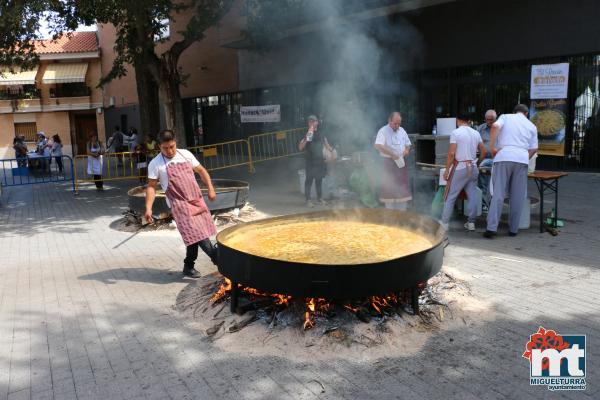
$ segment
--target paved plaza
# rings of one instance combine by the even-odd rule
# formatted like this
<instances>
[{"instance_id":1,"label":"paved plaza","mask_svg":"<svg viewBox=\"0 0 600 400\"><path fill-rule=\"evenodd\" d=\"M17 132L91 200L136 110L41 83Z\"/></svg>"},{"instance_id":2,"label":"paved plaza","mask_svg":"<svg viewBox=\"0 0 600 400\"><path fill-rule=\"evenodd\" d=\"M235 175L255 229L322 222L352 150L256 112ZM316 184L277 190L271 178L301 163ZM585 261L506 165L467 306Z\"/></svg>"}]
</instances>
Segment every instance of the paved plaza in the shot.
<instances>
[{"instance_id":1,"label":"paved plaza","mask_svg":"<svg viewBox=\"0 0 600 400\"><path fill-rule=\"evenodd\" d=\"M178 294L194 281L180 275L185 248L176 231L141 232L135 235L113 229L127 205L126 189L134 183L106 184L107 191L99 192L87 187L74 197L67 184L5 188L0 204L0 399L454 399L600 398L600 222L600 174L573 173L560 182L560 216L566 224L557 237L538 232L537 219L532 218L532 228L509 239L504 225L494 241L481 238L482 223L478 222L478 233L463 233L460 221L453 221L444 263L470 283L474 298L487 309L458 327L433 332L410 353L385 355L375 360L357 349L357 357L310 357L291 359L285 351L272 355L250 347L245 352L223 350L207 339L196 323L173 308ZM550 392L543 386L529 386L529 363L521 357L526 343L540 325L563 334L587 334L587 390L583 392ZM251 181L250 200L258 210L273 216L305 210L296 179L282 162L260 165L254 177L239 169L226 174ZM203 254L197 264L204 275L216 269ZM530 195L538 194L530 185Z\"/></svg>"}]
</instances>

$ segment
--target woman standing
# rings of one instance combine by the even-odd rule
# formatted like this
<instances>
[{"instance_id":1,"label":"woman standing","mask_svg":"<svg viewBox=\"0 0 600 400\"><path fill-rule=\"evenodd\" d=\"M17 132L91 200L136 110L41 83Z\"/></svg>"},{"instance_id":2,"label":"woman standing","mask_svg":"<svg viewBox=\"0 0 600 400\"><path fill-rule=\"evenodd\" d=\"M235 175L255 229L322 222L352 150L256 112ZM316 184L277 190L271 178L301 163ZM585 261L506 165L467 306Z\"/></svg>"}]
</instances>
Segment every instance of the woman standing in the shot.
<instances>
[{"instance_id":1,"label":"woman standing","mask_svg":"<svg viewBox=\"0 0 600 400\"><path fill-rule=\"evenodd\" d=\"M323 148L327 149L331 153L333 150L326 138L318 132L318 127L319 123L318 118L314 115L308 116L308 130L306 136L299 142L299 150L304 151L306 164L305 195L306 203L309 208L315 206L311 201L311 192L313 179L315 183L318 204L325 205L326 203L322 198L322 181L326 174L327 170Z\"/></svg>"},{"instance_id":2,"label":"woman standing","mask_svg":"<svg viewBox=\"0 0 600 400\"><path fill-rule=\"evenodd\" d=\"M93 175L93 177L97 190L103 190L102 174L103 160L104 148L99 140L96 131L92 131L89 135L89 139L87 143L87 148L88 160L87 171L88 175Z\"/></svg>"},{"instance_id":3,"label":"woman standing","mask_svg":"<svg viewBox=\"0 0 600 400\"><path fill-rule=\"evenodd\" d=\"M56 134L52 136L53 142L51 150L51 156L55 158L56 163L58 167L59 173L63 173L62 150L63 145L62 144L61 140L58 134Z\"/></svg>"}]
</instances>

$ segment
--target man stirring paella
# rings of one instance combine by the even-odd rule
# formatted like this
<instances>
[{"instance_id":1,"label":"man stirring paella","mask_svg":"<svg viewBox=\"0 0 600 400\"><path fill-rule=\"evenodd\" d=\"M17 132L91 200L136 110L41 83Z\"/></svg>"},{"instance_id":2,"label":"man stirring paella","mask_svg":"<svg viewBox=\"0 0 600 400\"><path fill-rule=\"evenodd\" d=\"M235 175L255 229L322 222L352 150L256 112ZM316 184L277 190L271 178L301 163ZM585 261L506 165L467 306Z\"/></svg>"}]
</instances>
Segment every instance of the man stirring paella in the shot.
<instances>
[{"instance_id":1,"label":"man stirring paella","mask_svg":"<svg viewBox=\"0 0 600 400\"><path fill-rule=\"evenodd\" d=\"M186 256L184 260L183 275L188 277L197 278L201 275L194 267L198 254L198 246L209 256L213 263L216 263L216 249L208 237L216 234L216 229L195 177L196 172L208 189L208 197L211 202L217 198L209 174L192 153L187 150L177 148L174 133L169 130L163 130L158 136L160 154L151 161L148 167L148 185L146 191L146 206L145 217L148 222L153 222L152 207L156 194L156 188L158 181L166 195L167 203L172 210L172 214L186 247Z\"/></svg>"}]
</instances>

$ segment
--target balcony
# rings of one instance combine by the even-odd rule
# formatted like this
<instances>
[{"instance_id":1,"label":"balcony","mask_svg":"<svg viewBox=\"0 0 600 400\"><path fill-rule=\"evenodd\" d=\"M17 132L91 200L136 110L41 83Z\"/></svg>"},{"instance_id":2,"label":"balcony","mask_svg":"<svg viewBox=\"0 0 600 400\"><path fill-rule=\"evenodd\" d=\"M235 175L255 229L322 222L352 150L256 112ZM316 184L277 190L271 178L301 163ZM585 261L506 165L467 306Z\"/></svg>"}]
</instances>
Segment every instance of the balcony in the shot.
<instances>
[{"instance_id":1,"label":"balcony","mask_svg":"<svg viewBox=\"0 0 600 400\"><path fill-rule=\"evenodd\" d=\"M66 83L64 84L57 84L57 87L49 89L49 99L45 101L44 107L44 111L76 110L91 109L91 102L90 98L91 94L91 88L82 83Z\"/></svg>"},{"instance_id":2,"label":"balcony","mask_svg":"<svg viewBox=\"0 0 600 400\"><path fill-rule=\"evenodd\" d=\"M40 90L34 87L23 87L25 88L11 89L6 89L0 90L0 113L5 114L5 113L28 112L37 112L41 111L41 94Z\"/></svg>"},{"instance_id":3,"label":"balcony","mask_svg":"<svg viewBox=\"0 0 600 400\"><path fill-rule=\"evenodd\" d=\"M90 87L84 84L76 83L68 83L64 84L58 85L56 86L58 87L50 89L50 98L76 97L88 97L91 95L91 91Z\"/></svg>"}]
</instances>

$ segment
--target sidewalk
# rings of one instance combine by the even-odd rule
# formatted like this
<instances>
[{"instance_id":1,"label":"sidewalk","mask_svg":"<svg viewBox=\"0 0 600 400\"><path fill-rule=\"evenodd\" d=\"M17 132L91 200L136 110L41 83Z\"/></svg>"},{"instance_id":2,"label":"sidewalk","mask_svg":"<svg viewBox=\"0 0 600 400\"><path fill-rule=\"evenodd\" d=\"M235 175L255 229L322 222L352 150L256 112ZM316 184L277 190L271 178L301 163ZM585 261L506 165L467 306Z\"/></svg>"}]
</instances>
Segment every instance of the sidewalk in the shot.
<instances>
[{"instance_id":1,"label":"sidewalk","mask_svg":"<svg viewBox=\"0 0 600 400\"><path fill-rule=\"evenodd\" d=\"M500 235L494 240L484 240L479 233L464 233L458 220L452 226L444 263L469 281L477 299L486 304L488 312L473 316L461 329L435 331L410 354L391 354L374 361L365 356L362 347L354 359L341 359L333 354L325 361L314 361L309 347L304 360L288 359L285 350L268 356L250 347L245 353L227 351L206 340L204 333L172 308L178 295L192 280L182 278L180 272L185 249L176 231L143 232L134 236L110 228L127 206L126 190L135 183L104 184L109 189L101 193L86 187L75 197L65 184L5 188L0 204L0 399L408 399L469 399L600 398L600 361L595 355L600 347L600 213L597 208L600 195L600 174L572 174L560 182L560 217L567 224L557 237L538 233L537 219L532 218L532 227L515 238ZM530 387L528 362L521 357L526 342L540 325L562 334L587 334L587 391L551 393L544 387ZM303 198L297 191L297 178L279 164L261 163L252 177L242 169L214 175L231 175L251 181L250 201L261 211L271 215L304 211ZM197 263L203 275L216 269L203 254ZM538 194L530 187L530 195Z\"/></svg>"}]
</instances>

